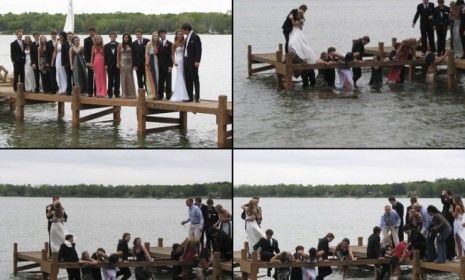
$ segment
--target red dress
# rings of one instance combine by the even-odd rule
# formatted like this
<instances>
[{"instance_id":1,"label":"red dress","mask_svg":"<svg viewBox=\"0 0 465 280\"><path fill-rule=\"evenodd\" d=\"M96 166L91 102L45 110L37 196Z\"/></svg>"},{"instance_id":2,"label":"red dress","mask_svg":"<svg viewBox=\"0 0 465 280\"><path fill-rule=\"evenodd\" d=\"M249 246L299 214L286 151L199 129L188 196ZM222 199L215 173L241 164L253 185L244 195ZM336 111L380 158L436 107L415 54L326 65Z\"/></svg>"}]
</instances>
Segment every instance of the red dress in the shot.
<instances>
[{"instance_id":1,"label":"red dress","mask_svg":"<svg viewBox=\"0 0 465 280\"><path fill-rule=\"evenodd\" d=\"M107 97L107 83L105 67L104 58L104 52L103 48L94 48L93 53L94 56L93 65L94 76L96 88L96 96L103 97Z\"/></svg>"}]
</instances>

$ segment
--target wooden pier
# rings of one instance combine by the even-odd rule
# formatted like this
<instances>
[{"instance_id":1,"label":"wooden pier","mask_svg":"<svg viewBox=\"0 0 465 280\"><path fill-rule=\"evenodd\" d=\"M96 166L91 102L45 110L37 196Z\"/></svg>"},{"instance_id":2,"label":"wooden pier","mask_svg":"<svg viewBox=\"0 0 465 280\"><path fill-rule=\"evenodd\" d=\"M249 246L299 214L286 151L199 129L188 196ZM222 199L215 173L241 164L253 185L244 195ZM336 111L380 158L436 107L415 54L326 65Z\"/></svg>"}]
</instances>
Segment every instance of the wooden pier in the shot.
<instances>
[{"instance_id":1,"label":"wooden pier","mask_svg":"<svg viewBox=\"0 0 465 280\"><path fill-rule=\"evenodd\" d=\"M295 88L292 78L294 72L309 70L326 69L334 69L340 67L341 63L336 62L327 64L321 63L308 64L304 63L298 64L293 63L293 54L288 52L287 56L283 51L283 45L279 44L277 52L268 53L252 53L252 45L248 45L247 53L248 77L261 72L275 69L278 87L280 90L291 91ZM424 66L426 62L424 57L421 57L421 53L415 53L417 54L412 60L386 61L378 61L373 59L353 62L348 64L349 67L358 67L363 68L380 67L409 66L409 79L413 81L417 66ZM444 65L447 65L448 86L450 91L456 86L457 80L457 69L465 69L465 60L454 58L454 53L451 51ZM365 47L365 56L372 56L379 55L383 58L386 58L398 39L392 38L392 47L385 47L384 42L379 42L377 47ZM261 65L258 67L254 68L255 64Z\"/></svg>"},{"instance_id":2,"label":"wooden pier","mask_svg":"<svg viewBox=\"0 0 465 280\"><path fill-rule=\"evenodd\" d=\"M342 260L332 259L314 262L296 262L284 263L260 261L258 251L253 251L249 254L249 246L248 242L244 242L244 248L239 252L234 252L234 264L238 267L240 267L241 279L245 280L249 279L253 280L257 280L258 274L260 268L277 268L300 267L318 267L322 266L339 267L373 267L374 265L389 264L389 258L377 259L367 259L366 250L368 249L363 244L363 238L359 236L357 245L350 246L354 255L357 259L355 260ZM465 280L465 257L461 257L460 262L453 262L449 261L443 264L439 264L432 262L428 262L420 260L420 251L414 251L412 259L401 263L401 265L407 265L412 267L412 280L426 279L425 276L430 272L445 272L458 274L460 280ZM330 251L334 254L334 247L330 247ZM377 271L375 268L374 272L376 275Z\"/></svg>"},{"instance_id":3,"label":"wooden pier","mask_svg":"<svg viewBox=\"0 0 465 280\"><path fill-rule=\"evenodd\" d=\"M47 241L41 251L19 251L17 242L13 246L13 271L14 275L23 271L31 273L40 273L43 280L58 280L59 269L74 268L81 268L84 266L76 262L59 262L56 252L49 257L49 246ZM176 260L171 260L171 253L172 247L163 247L163 239L159 238L157 247L151 247L149 242L144 243L154 261L138 261L118 262L116 267L126 267L130 268L141 267L168 267L179 266L180 262ZM223 277L232 273L232 261L221 261L219 252L212 252L211 256L212 260L212 275L215 280L223 279ZM91 267L103 267L107 264L102 263ZM19 264L25 262L28 264L22 265ZM40 270L29 271L36 268Z\"/></svg>"},{"instance_id":4,"label":"wooden pier","mask_svg":"<svg viewBox=\"0 0 465 280\"><path fill-rule=\"evenodd\" d=\"M143 136L150 133L160 132L171 129L179 129L182 131L187 131L187 113L204 114L215 115L217 124L217 143L219 148L232 147L232 103L227 101L227 96L219 96L218 101L210 100L202 100L198 103L190 102L175 102L159 100L147 100L144 88L139 90L137 99L86 97L80 95L80 88L74 87L71 96L41 93L25 93L21 84L18 84L18 91L15 93L11 87L0 87L0 97L4 98L3 103L9 103L11 112L15 109L16 119L20 121L24 120L25 109L26 105L41 103L57 103L58 113L57 111L58 118L63 118L65 110L64 103L71 103L72 119L72 127L78 127L82 123L108 115L113 115L113 121L114 125L119 125L121 118L121 107L133 107L137 109L138 136ZM81 112L91 109L104 109L99 112L81 116ZM147 122L163 124L169 124L165 126L153 128L147 128ZM178 118L159 116L167 113L180 113Z\"/></svg>"}]
</instances>

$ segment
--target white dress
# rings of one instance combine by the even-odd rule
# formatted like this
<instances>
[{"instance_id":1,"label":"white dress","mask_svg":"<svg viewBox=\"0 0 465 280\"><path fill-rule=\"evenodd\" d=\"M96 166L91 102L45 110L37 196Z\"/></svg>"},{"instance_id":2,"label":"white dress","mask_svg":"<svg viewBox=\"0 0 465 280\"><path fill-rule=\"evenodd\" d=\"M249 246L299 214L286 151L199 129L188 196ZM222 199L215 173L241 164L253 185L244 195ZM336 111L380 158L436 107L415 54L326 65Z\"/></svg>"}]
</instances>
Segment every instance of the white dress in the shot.
<instances>
[{"instance_id":1,"label":"white dress","mask_svg":"<svg viewBox=\"0 0 465 280\"><path fill-rule=\"evenodd\" d=\"M175 51L175 59L177 66L177 71L175 85L174 92L171 98L170 97L170 101L188 101L189 97L187 91L184 76L184 59L183 57L184 51L182 47L177 47Z\"/></svg>"},{"instance_id":2,"label":"white dress","mask_svg":"<svg viewBox=\"0 0 465 280\"><path fill-rule=\"evenodd\" d=\"M461 39L460 34L460 25L461 21L459 20L454 20L453 30L451 31L452 33L451 40L453 40L454 52L455 57L458 58L462 57L463 55L463 48Z\"/></svg>"},{"instance_id":3,"label":"white dress","mask_svg":"<svg viewBox=\"0 0 465 280\"><path fill-rule=\"evenodd\" d=\"M65 236L68 234L63 223L64 222L53 222L51 227L50 234L50 245L52 253L56 253L59 251L60 247L65 241Z\"/></svg>"},{"instance_id":4,"label":"white dress","mask_svg":"<svg viewBox=\"0 0 465 280\"><path fill-rule=\"evenodd\" d=\"M62 64L62 56L61 51L62 47L61 43L58 42L56 47L57 49L56 59L55 63L56 69L56 76L57 84L59 89L58 92L61 93L65 93L67 89L67 75L65 67Z\"/></svg>"},{"instance_id":5,"label":"white dress","mask_svg":"<svg viewBox=\"0 0 465 280\"><path fill-rule=\"evenodd\" d=\"M30 50L28 49L26 50L25 51L26 56L25 71L25 90L27 91L31 91L35 90L35 78L33 69L31 65L31 63Z\"/></svg>"},{"instance_id":6,"label":"white dress","mask_svg":"<svg viewBox=\"0 0 465 280\"><path fill-rule=\"evenodd\" d=\"M458 215L454 220L454 236L458 236L457 235L460 237L462 247L462 251L465 251L465 230L463 226L463 215Z\"/></svg>"},{"instance_id":7,"label":"white dress","mask_svg":"<svg viewBox=\"0 0 465 280\"><path fill-rule=\"evenodd\" d=\"M289 36L289 41L288 45L289 47L289 51L294 53L300 58L306 62L310 64L311 63L316 63L316 55L311 46L307 40L301 28L294 26L294 27Z\"/></svg>"},{"instance_id":8,"label":"white dress","mask_svg":"<svg viewBox=\"0 0 465 280\"><path fill-rule=\"evenodd\" d=\"M264 233L261 229L256 221L256 220L251 221L247 220L251 217L247 215L246 218L246 229L247 237L249 244L249 249L252 249L254 245L258 243L260 239L265 237Z\"/></svg>"}]
</instances>

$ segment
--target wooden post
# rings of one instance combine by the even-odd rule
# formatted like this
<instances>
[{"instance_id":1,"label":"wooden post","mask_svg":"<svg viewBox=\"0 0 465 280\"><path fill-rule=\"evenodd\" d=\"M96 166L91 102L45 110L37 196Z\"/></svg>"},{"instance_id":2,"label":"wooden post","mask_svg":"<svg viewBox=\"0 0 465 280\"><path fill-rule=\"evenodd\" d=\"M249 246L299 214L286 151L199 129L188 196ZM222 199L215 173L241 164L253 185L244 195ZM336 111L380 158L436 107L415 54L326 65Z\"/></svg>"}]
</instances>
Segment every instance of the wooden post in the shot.
<instances>
[{"instance_id":1,"label":"wooden post","mask_svg":"<svg viewBox=\"0 0 465 280\"><path fill-rule=\"evenodd\" d=\"M257 280L258 270L258 253L257 251L253 251L251 255L251 271L250 276L251 280Z\"/></svg>"},{"instance_id":2,"label":"wooden post","mask_svg":"<svg viewBox=\"0 0 465 280\"><path fill-rule=\"evenodd\" d=\"M181 130L186 131L187 131L187 112L181 112L180 110L179 115L179 125Z\"/></svg>"},{"instance_id":3,"label":"wooden post","mask_svg":"<svg viewBox=\"0 0 465 280\"><path fill-rule=\"evenodd\" d=\"M282 55L283 51L283 45L281 42L278 46L278 50Z\"/></svg>"},{"instance_id":4,"label":"wooden post","mask_svg":"<svg viewBox=\"0 0 465 280\"><path fill-rule=\"evenodd\" d=\"M24 111L25 101L23 84L22 83L18 83L17 86L17 92L15 106L16 104L16 119L19 121L23 121L24 119Z\"/></svg>"},{"instance_id":5,"label":"wooden post","mask_svg":"<svg viewBox=\"0 0 465 280\"><path fill-rule=\"evenodd\" d=\"M397 42L397 38L393 37L392 40L392 46L394 49L394 47Z\"/></svg>"},{"instance_id":6,"label":"wooden post","mask_svg":"<svg viewBox=\"0 0 465 280\"><path fill-rule=\"evenodd\" d=\"M163 238L158 238L158 247L163 247Z\"/></svg>"},{"instance_id":7,"label":"wooden post","mask_svg":"<svg viewBox=\"0 0 465 280\"><path fill-rule=\"evenodd\" d=\"M414 250L413 253L412 272L412 279L415 280L419 280L421 279L421 275L420 258L420 251L418 250Z\"/></svg>"},{"instance_id":8,"label":"wooden post","mask_svg":"<svg viewBox=\"0 0 465 280\"><path fill-rule=\"evenodd\" d=\"M212 276L214 280L219 280L221 277L221 269L220 256L220 252L213 252L212 255L212 265L213 271Z\"/></svg>"},{"instance_id":9,"label":"wooden post","mask_svg":"<svg viewBox=\"0 0 465 280\"><path fill-rule=\"evenodd\" d=\"M244 243L244 249L248 250L246 251L249 252L250 251L249 244L246 240Z\"/></svg>"},{"instance_id":10,"label":"wooden post","mask_svg":"<svg viewBox=\"0 0 465 280\"><path fill-rule=\"evenodd\" d=\"M448 79L448 88L449 90L453 90L455 87L457 82L456 79L456 71L457 73L455 62L454 51L452 50L450 50L448 56L448 65L447 69Z\"/></svg>"},{"instance_id":11,"label":"wooden post","mask_svg":"<svg viewBox=\"0 0 465 280\"><path fill-rule=\"evenodd\" d=\"M57 103L58 107L58 118L60 119L64 117L65 111L64 102L59 102Z\"/></svg>"},{"instance_id":12,"label":"wooden post","mask_svg":"<svg viewBox=\"0 0 465 280\"><path fill-rule=\"evenodd\" d=\"M379 42L378 45L378 53L381 58L383 58L385 55L384 42Z\"/></svg>"},{"instance_id":13,"label":"wooden post","mask_svg":"<svg viewBox=\"0 0 465 280\"><path fill-rule=\"evenodd\" d=\"M248 45L247 52L248 71L248 77L251 77L252 75L252 46L250 45Z\"/></svg>"},{"instance_id":14,"label":"wooden post","mask_svg":"<svg viewBox=\"0 0 465 280\"><path fill-rule=\"evenodd\" d=\"M52 256L51 270L50 275L50 280L58 280L59 267L58 266L58 255L57 253L53 253Z\"/></svg>"},{"instance_id":15,"label":"wooden post","mask_svg":"<svg viewBox=\"0 0 465 280\"><path fill-rule=\"evenodd\" d=\"M363 246L363 237L358 237L358 246Z\"/></svg>"},{"instance_id":16,"label":"wooden post","mask_svg":"<svg viewBox=\"0 0 465 280\"><path fill-rule=\"evenodd\" d=\"M278 72L278 67L276 67L277 81L278 89L282 90L283 88L284 90L284 76ZM276 53L276 59L278 63L278 64L282 64L283 60L282 44L280 44L280 51L279 49Z\"/></svg>"},{"instance_id":17,"label":"wooden post","mask_svg":"<svg viewBox=\"0 0 465 280\"><path fill-rule=\"evenodd\" d=\"M146 107L145 90L143 89L139 89L138 94L137 112L138 130L138 135L140 136L144 136L146 132Z\"/></svg>"},{"instance_id":18,"label":"wooden post","mask_svg":"<svg viewBox=\"0 0 465 280\"><path fill-rule=\"evenodd\" d=\"M46 248L41 250L42 256L41 254L41 259L43 263L47 261L48 253L48 242L44 242L46 243ZM40 273L42 274L42 280L46 280L47 278L47 273L45 272Z\"/></svg>"},{"instance_id":19,"label":"wooden post","mask_svg":"<svg viewBox=\"0 0 465 280\"><path fill-rule=\"evenodd\" d=\"M49 242L44 242L44 248L47 252L48 255L49 246Z\"/></svg>"},{"instance_id":20,"label":"wooden post","mask_svg":"<svg viewBox=\"0 0 465 280\"><path fill-rule=\"evenodd\" d=\"M13 98L11 97L8 98L9 106L9 111L12 112L14 111L15 107L15 103Z\"/></svg>"},{"instance_id":21,"label":"wooden post","mask_svg":"<svg viewBox=\"0 0 465 280\"><path fill-rule=\"evenodd\" d=\"M17 275L18 269L18 244L16 243L14 243L13 254L13 269L14 275ZM19 84L18 85L19 87Z\"/></svg>"},{"instance_id":22,"label":"wooden post","mask_svg":"<svg viewBox=\"0 0 465 280\"><path fill-rule=\"evenodd\" d=\"M245 248L241 250L241 261L247 261L248 251L248 250L249 249ZM248 276L247 273L241 270L241 276L242 280L247 280ZM248 243L246 241L244 245L246 245L246 243L248 248L248 244Z\"/></svg>"},{"instance_id":23,"label":"wooden post","mask_svg":"<svg viewBox=\"0 0 465 280\"><path fill-rule=\"evenodd\" d=\"M412 83L414 80L415 76L416 64L415 66L416 54L416 46L414 46L411 51L412 55L412 63L409 67L409 79Z\"/></svg>"},{"instance_id":24,"label":"wooden post","mask_svg":"<svg viewBox=\"0 0 465 280\"><path fill-rule=\"evenodd\" d=\"M150 242L146 242L145 241L144 246L149 254L150 256Z\"/></svg>"},{"instance_id":25,"label":"wooden post","mask_svg":"<svg viewBox=\"0 0 465 280\"><path fill-rule=\"evenodd\" d=\"M79 127L80 123L80 88L78 87L73 87L72 94L72 102L71 106L72 110L72 126L75 127Z\"/></svg>"},{"instance_id":26,"label":"wooden post","mask_svg":"<svg viewBox=\"0 0 465 280\"><path fill-rule=\"evenodd\" d=\"M227 144L227 138L226 134L227 130L227 121L228 117L227 106L227 96L223 95L222 95L220 96L219 97L218 109L217 118L217 127L218 125L217 132L217 143L219 148L226 148Z\"/></svg>"},{"instance_id":27,"label":"wooden post","mask_svg":"<svg viewBox=\"0 0 465 280\"><path fill-rule=\"evenodd\" d=\"M113 116L113 121L114 125L118 125L121 121L121 106L114 106L113 109L114 109Z\"/></svg>"},{"instance_id":28,"label":"wooden post","mask_svg":"<svg viewBox=\"0 0 465 280\"><path fill-rule=\"evenodd\" d=\"M459 279L461 280L465 280L465 257L461 257L460 260L460 268Z\"/></svg>"},{"instance_id":29,"label":"wooden post","mask_svg":"<svg viewBox=\"0 0 465 280\"><path fill-rule=\"evenodd\" d=\"M294 87L292 78L293 72L292 54L290 53L289 52L286 56L286 60L285 83L285 89L286 91L290 91L293 90Z\"/></svg>"}]
</instances>

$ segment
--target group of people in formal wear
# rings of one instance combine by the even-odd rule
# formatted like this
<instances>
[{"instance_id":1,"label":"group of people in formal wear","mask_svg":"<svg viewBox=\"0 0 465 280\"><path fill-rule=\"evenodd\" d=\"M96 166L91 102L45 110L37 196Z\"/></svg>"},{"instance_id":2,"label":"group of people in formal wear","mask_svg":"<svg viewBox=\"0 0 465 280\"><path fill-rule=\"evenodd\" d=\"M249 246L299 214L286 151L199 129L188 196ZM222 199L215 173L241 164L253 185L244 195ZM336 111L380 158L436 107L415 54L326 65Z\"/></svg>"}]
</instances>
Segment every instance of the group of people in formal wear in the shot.
<instances>
[{"instance_id":1,"label":"group of people in formal wear","mask_svg":"<svg viewBox=\"0 0 465 280\"><path fill-rule=\"evenodd\" d=\"M67 268L68 280L115 280L122 276L122 280L130 279L132 273L129 267L118 267L118 262L131 260L140 261L153 261L152 256L140 238L134 238L132 252L129 248L131 233L124 233L118 242L115 253L109 254L101 247L91 254L87 251L82 252L80 258L77 252L75 239L73 235L68 233L65 226L68 218L59 196L54 196L51 204L46 206L46 217L48 221L49 241L49 254L57 253L59 262L77 262L81 263L81 268ZM207 205L202 204L202 200L198 196L195 200L191 198L186 199L186 204L188 208L188 219L181 223L191 223L188 236L182 243L176 243L172 245L171 259L178 260L180 265L173 268L173 279L193 279L193 267L195 269L197 279L205 279L211 264L210 253L214 251L219 252L221 260L232 260L232 215L219 204L214 205L213 199L207 199ZM154 280L155 276L151 267L135 267L134 272L136 280Z\"/></svg>"},{"instance_id":2,"label":"group of people in formal wear","mask_svg":"<svg viewBox=\"0 0 465 280\"><path fill-rule=\"evenodd\" d=\"M192 30L192 25L184 24L175 34L174 43L167 39L167 30L161 29L152 33L150 39L144 38L142 31L136 30L135 35L135 40L127 33L123 35L121 43L117 41L117 35L114 31L109 34L110 42L104 45L102 36L98 35L94 26L88 29L89 35L82 44L80 38L71 32L60 32L52 31L50 41L44 36L35 31L32 36L25 36L23 41L23 30L16 31L16 40L10 44L10 52L14 70L14 80L13 87L16 92L18 81L22 83L25 91L37 93L41 92L54 94L71 95L72 87L76 86L80 88L80 92L89 96L133 99L137 97L134 72L137 77L137 85L139 89L145 88L147 95L150 99L190 102L200 102L200 85L198 72L202 54L202 45L200 37ZM172 86L172 70L177 67L176 82L173 91Z\"/></svg>"}]
</instances>

